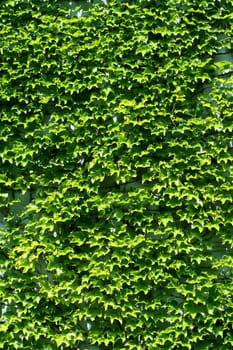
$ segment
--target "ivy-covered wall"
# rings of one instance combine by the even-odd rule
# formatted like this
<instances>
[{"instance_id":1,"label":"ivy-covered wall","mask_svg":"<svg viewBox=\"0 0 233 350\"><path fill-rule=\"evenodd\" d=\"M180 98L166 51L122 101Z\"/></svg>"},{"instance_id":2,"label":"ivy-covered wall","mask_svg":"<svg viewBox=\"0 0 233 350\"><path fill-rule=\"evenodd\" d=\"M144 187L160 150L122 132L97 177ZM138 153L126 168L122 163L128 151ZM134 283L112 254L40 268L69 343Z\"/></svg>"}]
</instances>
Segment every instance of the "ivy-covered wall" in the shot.
<instances>
[{"instance_id":1,"label":"ivy-covered wall","mask_svg":"<svg viewBox=\"0 0 233 350\"><path fill-rule=\"evenodd\" d=\"M232 50L233 0L169 0L113 1L88 8L88 13L62 8L62 2L10 0L0 2L1 58L0 175L0 299L1 305L0 328L0 349L9 350L182 350L231 350L233 346L233 270L233 135L233 55Z\"/></svg>"}]
</instances>

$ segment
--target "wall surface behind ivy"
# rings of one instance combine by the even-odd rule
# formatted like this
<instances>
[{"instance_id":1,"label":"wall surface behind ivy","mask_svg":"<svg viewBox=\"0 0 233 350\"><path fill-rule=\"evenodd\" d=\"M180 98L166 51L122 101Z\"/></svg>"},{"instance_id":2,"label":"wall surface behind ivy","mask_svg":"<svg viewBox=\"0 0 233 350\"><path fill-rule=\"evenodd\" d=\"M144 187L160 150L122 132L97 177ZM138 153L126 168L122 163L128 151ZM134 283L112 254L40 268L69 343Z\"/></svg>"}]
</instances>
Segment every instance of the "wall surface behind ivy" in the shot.
<instances>
[{"instance_id":1,"label":"wall surface behind ivy","mask_svg":"<svg viewBox=\"0 0 233 350\"><path fill-rule=\"evenodd\" d=\"M154 350L207 349L230 350L233 346L233 308L232 295L233 237L232 175L233 165L233 76L232 34L233 30L233 3L227 0L110 1L75 9L62 2L10 0L0 2L1 58L0 175L0 295L1 304L0 329L0 349L55 350Z\"/></svg>"}]
</instances>

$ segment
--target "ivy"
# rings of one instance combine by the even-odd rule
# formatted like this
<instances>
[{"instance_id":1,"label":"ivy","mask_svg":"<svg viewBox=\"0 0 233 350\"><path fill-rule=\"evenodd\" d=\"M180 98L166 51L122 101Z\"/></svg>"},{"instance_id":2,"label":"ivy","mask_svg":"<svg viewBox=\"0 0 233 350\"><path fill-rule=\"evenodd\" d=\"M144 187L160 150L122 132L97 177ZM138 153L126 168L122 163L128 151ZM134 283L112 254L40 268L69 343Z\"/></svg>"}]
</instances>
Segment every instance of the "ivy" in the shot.
<instances>
[{"instance_id":1,"label":"ivy","mask_svg":"<svg viewBox=\"0 0 233 350\"><path fill-rule=\"evenodd\" d=\"M61 2L11 0L0 4L1 33L4 38L0 48L1 52L0 185L0 294L1 300L0 331L0 349L84 350L135 349L232 349L232 255L232 158L233 154L232 125L232 63L232 1L173 1L112 1L93 4L76 2L77 7Z\"/></svg>"}]
</instances>

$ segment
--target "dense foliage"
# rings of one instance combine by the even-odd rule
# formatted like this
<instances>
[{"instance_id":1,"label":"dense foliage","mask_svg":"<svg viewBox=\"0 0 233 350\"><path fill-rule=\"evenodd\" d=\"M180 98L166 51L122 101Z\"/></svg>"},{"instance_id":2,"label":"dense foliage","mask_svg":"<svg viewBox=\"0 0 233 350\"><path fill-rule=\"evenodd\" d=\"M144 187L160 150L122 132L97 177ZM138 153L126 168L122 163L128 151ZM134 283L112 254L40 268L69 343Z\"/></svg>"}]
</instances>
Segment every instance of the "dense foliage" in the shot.
<instances>
[{"instance_id":1,"label":"dense foliage","mask_svg":"<svg viewBox=\"0 0 233 350\"><path fill-rule=\"evenodd\" d=\"M233 270L233 207L232 203L233 183L233 96L232 57L233 7L232 0L186 0L110 2L104 5L94 6L81 16L72 15L55 2L11 0L0 3L1 45L0 188L1 254L0 294L2 306L0 321L0 349L57 350L95 350L219 349L228 350L233 349Z\"/></svg>"}]
</instances>

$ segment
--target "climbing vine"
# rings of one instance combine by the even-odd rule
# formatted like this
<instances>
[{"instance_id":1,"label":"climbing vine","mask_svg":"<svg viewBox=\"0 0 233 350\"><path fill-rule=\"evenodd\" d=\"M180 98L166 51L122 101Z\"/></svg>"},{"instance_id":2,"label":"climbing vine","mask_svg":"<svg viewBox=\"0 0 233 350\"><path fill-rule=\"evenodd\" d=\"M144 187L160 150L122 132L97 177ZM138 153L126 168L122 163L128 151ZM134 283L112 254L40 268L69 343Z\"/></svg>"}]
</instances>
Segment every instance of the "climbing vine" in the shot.
<instances>
[{"instance_id":1,"label":"climbing vine","mask_svg":"<svg viewBox=\"0 0 233 350\"><path fill-rule=\"evenodd\" d=\"M0 328L0 349L76 350L207 349L230 350L233 346L232 314L233 216L232 198L233 188L233 107L233 55L232 51L233 7L231 0L111 1L87 7L86 12L70 11L60 2L9 0L0 3L1 49L0 186L0 289L1 305Z\"/></svg>"}]
</instances>

